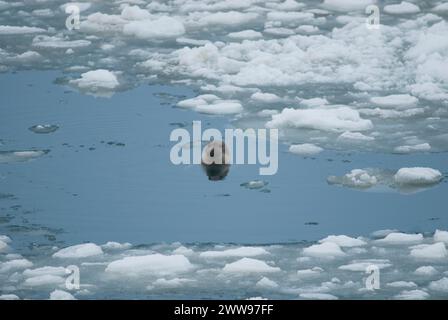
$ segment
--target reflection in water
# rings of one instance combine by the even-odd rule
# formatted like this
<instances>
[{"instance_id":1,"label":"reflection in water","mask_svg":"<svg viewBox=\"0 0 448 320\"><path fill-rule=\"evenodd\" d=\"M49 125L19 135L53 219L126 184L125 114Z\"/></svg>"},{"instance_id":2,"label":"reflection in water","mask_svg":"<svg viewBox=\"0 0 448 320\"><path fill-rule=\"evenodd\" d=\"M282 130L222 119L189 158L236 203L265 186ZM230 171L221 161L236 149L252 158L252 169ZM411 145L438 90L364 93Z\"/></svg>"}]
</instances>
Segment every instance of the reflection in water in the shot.
<instances>
[{"instance_id":1,"label":"reflection in water","mask_svg":"<svg viewBox=\"0 0 448 320\"><path fill-rule=\"evenodd\" d=\"M230 168L230 155L229 151L224 142L220 141L212 141L205 146L202 156L202 166L205 170L206 174L211 181L217 181L222 180L228 175Z\"/></svg>"}]
</instances>

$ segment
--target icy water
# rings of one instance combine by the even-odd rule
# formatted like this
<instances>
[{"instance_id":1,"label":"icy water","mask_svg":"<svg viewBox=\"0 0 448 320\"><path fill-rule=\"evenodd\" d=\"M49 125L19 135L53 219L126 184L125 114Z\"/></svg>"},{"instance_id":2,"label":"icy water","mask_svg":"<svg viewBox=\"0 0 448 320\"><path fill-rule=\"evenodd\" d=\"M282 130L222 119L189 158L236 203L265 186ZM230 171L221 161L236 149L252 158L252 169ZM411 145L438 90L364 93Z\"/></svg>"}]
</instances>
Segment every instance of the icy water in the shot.
<instances>
[{"instance_id":1,"label":"icy water","mask_svg":"<svg viewBox=\"0 0 448 320\"><path fill-rule=\"evenodd\" d=\"M69 30L74 23L66 12L66 1L0 1L0 299L190 298L381 299L444 299L448 297L448 224L446 206L448 163L448 5L437 0L403 2L366 0L280 1L187 0L165 1L99 1L74 3L79 9L80 27ZM192 129L192 122L200 120L204 128L274 128L280 131L279 170L274 176L259 176L259 165L233 165L225 181L210 181L198 165L174 166L170 161L170 133L177 128ZM377 3L381 14L380 29L367 28L365 7ZM81 288L73 291L65 285L67 266L79 267ZM381 272L380 289L366 289L366 270L373 266Z\"/></svg>"},{"instance_id":2,"label":"icy water","mask_svg":"<svg viewBox=\"0 0 448 320\"><path fill-rule=\"evenodd\" d=\"M336 268L355 260L378 258L396 260L390 263L402 275L390 279L412 279L412 272L420 265L417 260L410 265L406 262L407 248L393 246L380 254L369 252L379 250L372 242L367 251L364 245L337 259L300 260L300 249L330 234L345 234L353 237L368 236L375 230L394 229L410 233L424 233L429 237L435 229L448 229L445 211L446 182L411 194L384 187L370 192L327 184L327 176L343 175L355 168L385 168L395 171L401 167L430 166L448 172L446 153L415 155L391 155L372 153L326 151L313 157L303 157L287 152L287 146L281 145L279 156L279 171L275 176L260 177L268 184L262 189L248 189L240 184L259 179L257 165L234 165L225 181L210 182L198 165L174 166L169 159L170 146L169 135L174 127L190 128L192 120L202 120L207 126L220 129L232 127L225 117L202 115L176 108L176 101L196 95L190 89L180 86L144 86L103 99L84 95L54 83L59 74L54 72L20 72L16 74L4 74L0 77L2 125L0 131L3 154L12 151L46 150L37 158L25 161L13 160L0 164L2 187L0 233L11 237L11 252L21 253L37 266L81 264L83 281L87 281L85 290L78 292L78 298L157 298L248 298L256 295L271 298L298 298L299 294L328 293L314 298L332 298L336 289L342 292L342 297L377 298L400 293L400 287L373 294L363 292L363 271L343 271ZM176 250L190 259L192 265L173 270L174 279L157 272L145 280L145 286L136 283L120 293L108 286L117 281L123 285L120 272L112 273L112 281L103 271L110 261L127 256L143 256L154 253L171 254ZM19 276L21 267L9 269L3 256L2 291L25 297L46 298L62 281L57 269L44 272L56 277L35 285L26 284L27 276ZM57 249L85 242L104 244L109 241L128 243L111 249L105 245L104 255L69 259L50 258ZM250 271L251 277L243 280L232 272L222 274L222 267L241 258L260 256L282 270ZM202 258L204 251L239 248L243 245L278 244L258 247L261 251L237 252ZM28 128L47 123L57 125L59 129L48 134L36 133ZM282 290L276 290L269 282L256 285L265 273L274 275L269 277ZM330 287L320 290L312 286L316 280L324 282ZM138 267L132 267L122 274L138 276ZM311 274L297 275L298 268L308 270ZM444 258L440 272L447 268Z\"/></svg>"}]
</instances>

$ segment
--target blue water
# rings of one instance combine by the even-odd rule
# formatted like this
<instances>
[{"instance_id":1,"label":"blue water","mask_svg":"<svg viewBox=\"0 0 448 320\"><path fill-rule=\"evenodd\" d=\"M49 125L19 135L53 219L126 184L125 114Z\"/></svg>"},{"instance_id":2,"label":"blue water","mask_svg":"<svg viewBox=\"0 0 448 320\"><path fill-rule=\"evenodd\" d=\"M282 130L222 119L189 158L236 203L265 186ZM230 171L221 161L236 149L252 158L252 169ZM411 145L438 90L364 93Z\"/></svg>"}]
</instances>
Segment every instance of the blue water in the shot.
<instances>
[{"instance_id":1,"label":"blue water","mask_svg":"<svg viewBox=\"0 0 448 320\"><path fill-rule=\"evenodd\" d=\"M16 198L0 200L0 233L27 242L29 237L42 244L58 241L65 244L74 244L86 241L101 243L111 240L136 244L179 241L186 242L276 243L318 239L329 234L366 235L373 231L387 228L410 232L432 232L436 229L447 229L446 203L447 183L443 183L425 191L408 195L392 192L365 192L328 185L325 179L330 175L342 175L353 169L371 167L395 170L406 166L429 166L448 173L448 154L392 155L388 154L324 152L312 159L305 159L287 152L287 146L280 145L279 168L277 175L259 177L257 165L232 166L229 176L222 182L210 182L198 165L174 166L169 159L170 148L169 133L180 123L185 123L188 130L193 120L200 120L209 127L223 129L232 126L228 118L203 115L174 107L176 100L197 95L192 89L180 86L141 86L106 99L83 95L53 82L62 74L55 72L22 72L0 75L0 151L40 149L50 149L48 154L33 161L18 163L0 164L0 194L12 194ZM239 184L260 178L268 182L269 193L245 189ZM50 134L36 134L27 129L34 124L59 124L60 130Z\"/></svg>"}]
</instances>

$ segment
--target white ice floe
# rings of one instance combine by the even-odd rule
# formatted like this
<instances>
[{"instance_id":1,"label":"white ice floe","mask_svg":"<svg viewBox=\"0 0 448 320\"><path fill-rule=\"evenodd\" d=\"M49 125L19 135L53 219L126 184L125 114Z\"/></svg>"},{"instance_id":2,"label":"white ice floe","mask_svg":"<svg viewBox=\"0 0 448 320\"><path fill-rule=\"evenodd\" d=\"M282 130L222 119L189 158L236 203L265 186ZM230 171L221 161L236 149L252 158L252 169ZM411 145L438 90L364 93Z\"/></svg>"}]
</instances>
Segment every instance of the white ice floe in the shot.
<instances>
[{"instance_id":1,"label":"white ice floe","mask_svg":"<svg viewBox=\"0 0 448 320\"><path fill-rule=\"evenodd\" d=\"M368 5L376 3L376 1L374 0L324 0L323 5L324 8L331 10L344 12L348 12L356 10L360 11L358 10L364 11L365 9Z\"/></svg>"},{"instance_id":2,"label":"white ice floe","mask_svg":"<svg viewBox=\"0 0 448 320\"><path fill-rule=\"evenodd\" d=\"M343 133L338 137L339 140L343 140L353 142L363 142L374 141L375 139L374 137L368 136L363 134L359 132L353 132L347 131Z\"/></svg>"},{"instance_id":3,"label":"white ice floe","mask_svg":"<svg viewBox=\"0 0 448 320\"><path fill-rule=\"evenodd\" d=\"M441 3L437 5L430 11L432 11L438 13L448 13L448 3Z\"/></svg>"},{"instance_id":4,"label":"white ice floe","mask_svg":"<svg viewBox=\"0 0 448 320\"><path fill-rule=\"evenodd\" d=\"M298 278L302 279L306 278L310 278L315 277L321 275L324 271L322 268L318 267L314 267L310 269L306 269L298 270L297 273Z\"/></svg>"},{"instance_id":5,"label":"white ice floe","mask_svg":"<svg viewBox=\"0 0 448 320\"><path fill-rule=\"evenodd\" d=\"M21 26L16 26L0 25L0 35L12 35L27 34L44 33L47 31L44 29L35 27Z\"/></svg>"},{"instance_id":6,"label":"white ice floe","mask_svg":"<svg viewBox=\"0 0 448 320\"><path fill-rule=\"evenodd\" d=\"M190 283L194 282L194 280L183 278L175 278L171 279L159 278L149 286L147 287L149 290L153 288L160 288L167 289L178 288Z\"/></svg>"},{"instance_id":7,"label":"white ice floe","mask_svg":"<svg viewBox=\"0 0 448 320\"><path fill-rule=\"evenodd\" d=\"M306 256L314 257L316 258L331 259L339 257L342 257L346 255L341 249L341 247L337 244L333 242L323 242L325 243L317 244L313 245L309 247L303 249L303 254Z\"/></svg>"},{"instance_id":8,"label":"white ice floe","mask_svg":"<svg viewBox=\"0 0 448 320\"><path fill-rule=\"evenodd\" d=\"M200 257L207 258L218 258L239 257L251 257L263 255L267 255L270 253L263 248L259 247L240 247L238 248L233 249L229 249L222 251L207 251L200 253Z\"/></svg>"},{"instance_id":9,"label":"white ice floe","mask_svg":"<svg viewBox=\"0 0 448 320\"><path fill-rule=\"evenodd\" d=\"M393 233L389 233L385 238L376 240L374 241L379 244L394 245L406 245L419 243L423 241L423 235L421 234L410 234L394 232Z\"/></svg>"},{"instance_id":10,"label":"white ice floe","mask_svg":"<svg viewBox=\"0 0 448 320\"><path fill-rule=\"evenodd\" d=\"M239 260L231 263L226 264L223 269L223 272L228 273L238 274L253 273L266 273L279 272L281 268L270 266L265 262L257 259L249 258L243 258Z\"/></svg>"},{"instance_id":11,"label":"white ice floe","mask_svg":"<svg viewBox=\"0 0 448 320\"><path fill-rule=\"evenodd\" d=\"M85 90L90 92L94 92L104 90L112 90L118 87L119 83L115 74L109 70L101 69L97 69L99 70L94 70L81 74L81 78L69 81L71 82L69 83L77 87L82 90Z\"/></svg>"},{"instance_id":12,"label":"white ice floe","mask_svg":"<svg viewBox=\"0 0 448 320\"><path fill-rule=\"evenodd\" d=\"M268 182L261 180L254 180L244 183L242 183L241 186L247 189L254 190L258 190L263 188L268 185Z\"/></svg>"},{"instance_id":13,"label":"white ice floe","mask_svg":"<svg viewBox=\"0 0 448 320\"><path fill-rule=\"evenodd\" d=\"M398 295L394 296L395 299L402 300L424 300L429 298L430 296L428 293L422 290L417 289L415 290L405 290L399 293Z\"/></svg>"},{"instance_id":14,"label":"white ice floe","mask_svg":"<svg viewBox=\"0 0 448 320\"><path fill-rule=\"evenodd\" d=\"M338 107L322 109L300 109L284 108L280 114L272 116L272 120L266 123L267 128L278 128L287 127L298 128L315 129L325 131L361 131L373 129L373 125L370 120L362 119L358 111L348 107L342 106L343 107Z\"/></svg>"},{"instance_id":15,"label":"white ice floe","mask_svg":"<svg viewBox=\"0 0 448 320\"><path fill-rule=\"evenodd\" d=\"M272 117L272 115L278 114L278 111L274 109L264 109L260 111L257 114L258 116L263 117Z\"/></svg>"},{"instance_id":16,"label":"white ice floe","mask_svg":"<svg viewBox=\"0 0 448 320\"><path fill-rule=\"evenodd\" d=\"M39 35L34 38L32 42L32 46L40 48L58 49L79 48L86 47L91 45L91 41L87 40L71 40L54 36L49 36Z\"/></svg>"},{"instance_id":17,"label":"white ice floe","mask_svg":"<svg viewBox=\"0 0 448 320\"><path fill-rule=\"evenodd\" d=\"M76 299L71 293L61 290L54 290L54 291L50 293L50 300L76 300Z\"/></svg>"},{"instance_id":18,"label":"white ice floe","mask_svg":"<svg viewBox=\"0 0 448 320\"><path fill-rule=\"evenodd\" d=\"M374 187L376 191L381 191L387 188L388 190L407 194L423 191L434 186L442 180L442 174L435 169L415 167L417 168L403 168L395 172L390 170L369 168L363 169L354 169L349 173L342 176L329 176L326 181L331 185L338 185L346 187L353 188L360 190L368 190Z\"/></svg>"},{"instance_id":19,"label":"white ice floe","mask_svg":"<svg viewBox=\"0 0 448 320\"><path fill-rule=\"evenodd\" d=\"M204 15L198 19L191 21L199 26L220 26L233 25L231 26L248 24L258 18L258 14L254 13L245 13L234 11L229 11L225 12L218 12Z\"/></svg>"},{"instance_id":20,"label":"white ice floe","mask_svg":"<svg viewBox=\"0 0 448 320\"><path fill-rule=\"evenodd\" d=\"M431 290L443 292L447 293L448 291L448 278L446 277L443 278L439 280L433 281L429 284L429 289Z\"/></svg>"},{"instance_id":21,"label":"white ice floe","mask_svg":"<svg viewBox=\"0 0 448 320\"><path fill-rule=\"evenodd\" d=\"M407 154L405 153L422 152L426 152L431 150L431 148L430 144L426 143L422 143L422 144L413 145L409 146L410 145L399 146L395 148L394 147L394 152L398 153L402 153Z\"/></svg>"},{"instance_id":22,"label":"white ice floe","mask_svg":"<svg viewBox=\"0 0 448 320\"><path fill-rule=\"evenodd\" d=\"M151 254L152 255L126 257L112 262L108 265L105 271L112 274L117 274L123 276L139 276L147 274L170 275L189 271L194 267L184 255L173 255Z\"/></svg>"},{"instance_id":23,"label":"white ice floe","mask_svg":"<svg viewBox=\"0 0 448 320\"><path fill-rule=\"evenodd\" d=\"M0 151L0 163L21 162L23 162L39 158L48 153L48 151L36 150L28 151Z\"/></svg>"},{"instance_id":24,"label":"white ice floe","mask_svg":"<svg viewBox=\"0 0 448 320\"><path fill-rule=\"evenodd\" d=\"M265 289L275 289L279 287L279 285L274 281L273 281L266 277L262 277L256 284L257 289L258 288Z\"/></svg>"},{"instance_id":25,"label":"white ice floe","mask_svg":"<svg viewBox=\"0 0 448 320\"><path fill-rule=\"evenodd\" d=\"M242 39L240 40L248 39L246 40L253 39L258 39L263 37L262 33L252 30L244 30L242 31L229 33L228 36L229 37L233 39Z\"/></svg>"},{"instance_id":26,"label":"white ice floe","mask_svg":"<svg viewBox=\"0 0 448 320\"><path fill-rule=\"evenodd\" d=\"M90 257L101 255L103 254L101 247L93 243L84 243L86 244L81 244L68 247L60 250L53 254L53 257L57 258L66 259L74 259Z\"/></svg>"},{"instance_id":27,"label":"white ice floe","mask_svg":"<svg viewBox=\"0 0 448 320\"><path fill-rule=\"evenodd\" d=\"M252 93L251 100L258 102L265 103L273 103L280 102L281 100L281 98L274 94L270 93L267 93L257 92L253 94Z\"/></svg>"},{"instance_id":28,"label":"white ice floe","mask_svg":"<svg viewBox=\"0 0 448 320\"><path fill-rule=\"evenodd\" d=\"M18 300L20 299L17 295L13 294L3 294L1 295L0 296L0 300Z\"/></svg>"},{"instance_id":29,"label":"white ice floe","mask_svg":"<svg viewBox=\"0 0 448 320\"><path fill-rule=\"evenodd\" d=\"M221 115L230 114L234 114L242 112L243 108L240 102L235 100L223 100L215 95L209 94L204 94L206 95L201 95L194 98L183 100L177 103L177 106L184 108L191 108L198 112L210 114L223 114Z\"/></svg>"},{"instance_id":30,"label":"white ice floe","mask_svg":"<svg viewBox=\"0 0 448 320\"><path fill-rule=\"evenodd\" d=\"M348 271L362 272L366 272L370 266L374 266L380 269L391 267L392 265L389 260L385 259L368 259L366 260L356 260L352 261L348 264L342 265L338 267L338 269Z\"/></svg>"},{"instance_id":31,"label":"white ice floe","mask_svg":"<svg viewBox=\"0 0 448 320\"><path fill-rule=\"evenodd\" d=\"M354 238L344 235L331 235L318 241L321 243L331 242L335 243L341 247L353 247L364 246L368 243L360 239Z\"/></svg>"},{"instance_id":32,"label":"white ice floe","mask_svg":"<svg viewBox=\"0 0 448 320\"><path fill-rule=\"evenodd\" d=\"M423 244L415 247L411 250L410 255L415 258L420 259L443 259L448 257L448 252L443 242L437 242L439 243L429 244Z\"/></svg>"},{"instance_id":33,"label":"white ice floe","mask_svg":"<svg viewBox=\"0 0 448 320\"><path fill-rule=\"evenodd\" d=\"M378 178L374 175L366 170L360 169L354 169L350 172L341 177L333 176L328 176L327 180L329 184L335 184L353 188L369 188L375 186L378 182Z\"/></svg>"},{"instance_id":34,"label":"white ice floe","mask_svg":"<svg viewBox=\"0 0 448 320\"><path fill-rule=\"evenodd\" d=\"M414 272L414 274L421 276L433 276L438 274L439 273L434 267L430 266L420 266L422 267L418 267Z\"/></svg>"},{"instance_id":35,"label":"white ice floe","mask_svg":"<svg viewBox=\"0 0 448 320\"><path fill-rule=\"evenodd\" d=\"M0 253L4 252L8 249L8 245L4 240L3 242L0 238Z\"/></svg>"},{"instance_id":36,"label":"white ice floe","mask_svg":"<svg viewBox=\"0 0 448 320\"><path fill-rule=\"evenodd\" d=\"M435 243L436 242L443 242L448 245L448 231L438 230L436 230L433 237Z\"/></svg>"},{"instance_id":37,"label":"white ice floe","mask_svg":"<svg viewBox=\"0 0 448 320\"><path fill-rule=\"evenodd\" d=\"M180 255L189 256L193 255L195 253L193 249L188 248L184 246L180 246L174 250L173 251L172 253L176 255Z\"/></svg>"},{"instance_id":38,"label":"white ice floe","mask_svg":"<svg viewBox=\"0 0 448 320\"><path fill-rule=\"evenodd\" d=\"M400 2L402 3L396 4L386 5L384 8L384 12L391 14L414 14L420 12L420 8L416 5L412 3L404 1Z\"/></svg>"},{"instance_id":39,"label":"white ice floe","mask_svg":"<svg viewBox=\"0 0 448 320\"><path fill-rule=\"evenodd\" d=\"M32 262L26 259L15 259L8 261L4 262L0 262L0 274L3 273L20 270L29 268L33 266Z\"/></svg>"},{"instance_id":40,"label":"white ice floe","mask_svg":"<svg viewBox=\"0 0 448 320\"><path fill-rule=\"evenodd\" d=\"M153 20L149 20L133 21L129 23L124 26L123 31L124 35L133 36L140 39L147 40L155 39L174 38L181 36L185 33L185 28L183 24L176 19L169 17L163 17Z\"/></svg>"},{"instance_id":41,"label":"white ice floe","mask_svg":"<svg viewBox=\"0 0 448 320\"><path fill-rule=\"evenodd\" d=\"M440 171L431 168L417 167L412 168L402 168L395 174L394 179L397 184L402 185L429 185L438 183L442 180L442 175Z\"/></svg>"},{"instance_id":42,"label":"white ice floe","mask_svg":"<svg viewBox=\"0 0 448 320\"><path fill-rule=\"evenodd\" d=\"M66 269L63 267L44 266L46 267L42 267L34 269L27 269L23 271L23 275L28 278L46 275L63 276L67 275L66 274Z\"/></svg>"},{"instance_id":43,"label":"white ice floe","mask_svg":"<svg viewBox=\"0 0 448 320\"><path fill-rule=\"evenodd\" d=\"M417 286L414 282L410 281L397 281L388 283L387 282L387 286L395 288L416 288Z\"/></svg>"},{"instance_id":44,"label":"white ice floe","mask_svg":"<svg viewBox=\"0 0 448 320\"><path fill-rule=\"evenodd\" d=\"M60 285L65 283L66 279L60 276L53 275L49 274L44 274L46 275L41 275L35 276L28 278L24 281L24 285L28 287L38 287L43 286L52 287Z\"/></svg>"},{"instance_id":45,"label":"white ice floe","mask_svg":"<svg viewBox=\"0 0 448 320\"><path fill-rule=\"evenodd\" d=\"M310 156L318 154L324 150L320 147L313 144L305 143L307 144L303 144L291 145L289 148L289 152L299 155L304 156Z\"/></svg>"},{"instance_id":46,"label":"white ice floe","mask_svg":"<svg viewBox=\"0 0 448 320\"><path fill-rule=\"evenodd\" d=\"M240 102L236 101L231 101L221 100L223 101L219 101L212 104L202 105L196 106L195 110L201 113L221 115L236 114L240 113L244 110Z\"/></svg>"},{"instance_id":47,"label":"white ice floe","mask_svg":"<svg viewBox=\"0 0 448 320\"><path fill-rule=\"evenodd\" d=\"M309 99L304 99L300 100L300 105L305 107L310 108L321 107L329 104L329 102L324 98L313 98Z\"/></svg>"},{"instance_id":48,"label":"white ice floe","mask_svg":"<svg viewBox=\"0 0 448 320\"><path fill-rule=\"evenodd\" d=\"M102 250L103 249L106 250L123 250L128 249L132 247L132 244L128 243L122 243L110 241L103 245L101 245Z\"/></svg>"},{"instance_id":49,"label":"white ice floe","mask_svg":"<svg viewBox=\"0 0 448 320\"><path fill-rule=\"evenodd\" d=\"M395 95L391 95L382 97L373 97L370 99L373 104L383 107L394 108L404 107L407 108L414 106L418 103L418 99L408 94L399 94Z\"/></svg>"},{"instance_id":50,"label":"white ice floe","mask_svg":"<svg viewBox=\"0 0 448 320\"><path fill-rule=\"evenodd\" d=\"M443 234L440 230L435 238L428 231L424 236L387 230L375 234L379 236L391 235L388 240L402 245L390 246L369 237L352 238L346 235L324 237L325 242L307 246L302 243L289 243L248 247L225 244L202 244L162 243L109 251L93 260L89 257L78 259L76 263L81 269L81 280L82 290L75 291L77 298L119 298L131 291L137 297L167 298L175 294L196 295L206 289L210 297L222 297L223 292L231 296L239 296L242 290L256 290L256 294L270 299L279 297L289 299L305 298L316 299L324 298L315 295L323 294L352 299L420 299L424 298L443 299L448 291L447 258L443 242L437 242ZM43 255L29 255L29 261L13 251L15 247L14 242L9 240L10 252L0 254L0 281L4 298L14 294L24 299L33 298L45 299L53 290L64 290L68 274L63 265L72 264L74 260L66 261L52 258L55 249L42 247ZM366 290L364 283L367 270L373 266L381 269L382 290L374 291ZM240 257L243 252L252 253L246 248L259 248L269 253L256 258ZM212 252L226 253L220 259L204 259ZM421 252L416 258L411 252ZM188 254L188 258L179 253Z\"/></svg>"},{"instance_id":51,"label":"white ice floe","mask_svg":"<svg viewBox=\"0 0 448 320\"><path fill-rule=\"evenodd\" d=\"M394 229L381 229L383 230L378 230L371 233L371 237L375 239L383 238L387 236L387 235L391 233L395 233L399 232L398 230Z\"/></svg>"},{"instance_id":52,"label":"white ice floe","mask_svg":"<svg viewBox=\"0 0 448 320\"><path fill-rule=\"evenodd\" d=\"M303 299L322 300L338 300L338 298L334 295L326 293L302 293L298 296Z\"/></svg>"}]
</instances>

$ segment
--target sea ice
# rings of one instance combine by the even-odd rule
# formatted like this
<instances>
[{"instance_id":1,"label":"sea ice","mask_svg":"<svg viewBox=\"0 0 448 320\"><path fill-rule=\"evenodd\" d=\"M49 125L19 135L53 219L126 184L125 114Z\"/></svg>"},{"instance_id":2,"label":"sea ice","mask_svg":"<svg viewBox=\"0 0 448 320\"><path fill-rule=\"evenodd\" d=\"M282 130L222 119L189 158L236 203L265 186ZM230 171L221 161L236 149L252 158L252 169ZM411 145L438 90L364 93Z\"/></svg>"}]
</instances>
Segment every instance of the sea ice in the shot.
<instances>
[{"instance_id":1,"label":"sea ice","mask_svg":"<svg viewBox=\"0 0 448 320\"><path fill-rule=\"evenodd\" d=\"M331 242L335 243L341 247L353 247L364 246L368 243L360 239L349 237L345 235L331 235L318 241L321 243Z\"/></svg>"},{"instance_id":2,"label":"sea ice","mask_svg":"<svg viewBox=\"0 0 448 320\"><path fill-rule=\"evenodd\" d=\"M416 275L423 276L433 276L437 274L438 274L438 272L434 267L430 266L420 266L422 267L418 267L414 272Z\"/></svg>"},{"instance_id":3,"label":"sea ice","mask_svg":"<svg viewBox=\"0 0 448 320\"><path fill-rule=\"evenodd\" d=\"M231 263L226 264L223 269L223 272L228 273L240 274L251 273L269 273L282 271L279 269L281 268L269 266L266 262L256 259L250 258L243 258Z\"/></svg>"},{"instance_id":4,"label":"sea ice","mask_svg":"<svg viewBox=\"0 0 448 320\"><path fill-rule=\"evenodd\" d=\"M323 151L323 148L320 147L313 144L305 143L307 144L303 144L291 145L289 148L289 152L299 155L304 156L310 156L315 155Z\"/></svg>"},{"instance_id":5,"label":"sea ice","mask_svg":"<svg viewBox=\"0 0 448 320\"><path fill-rule=\"evenodd\" d=\"M262 277L256 284L256 287L264 289L275 289L279 287L279 285L274 281L273 281L266 277Z\"/></svg>"},{"instance_id":6,"label":"sea ice","mask_svg":"<svg viewBox=\"0 0 448 320\"><path fill-rule=\"evenodd\" d=\"M395 299L402 300L422 300L427 299L431 296L428 293L422 290L417 289L415 290L405 290L400 293L394 297Z\"/></svg>"},{"instance_id":7,"label":"sea ice","mask_svg":"<svg viewBox=\"0 0 448 320\"><path fill-rule=\"evenodd\" d=\"M317 244L313 245L309 247L303 249L303 255L318 258L331 259L339 257L342 257L346 255L341 249L341 247L337 244L333 242L323 242L325 243Z\"/></svg>"},{"instance_id":8,"label":"sea ice","mask_svg":"<svg viewBox=\"0 0 448 320\"><path fill-rule=\"evenodd\" d=\"M446 277L443 278L439 280L433 281L429 284L429 289L431 290L444 292L448 292L448 278Z\"/></svg>"},{"instance_id":9,"label":"sea ice","mask_svg":"<svg viewBox=\"0 0 448 320\"><path fill-rule=\"evenodd\" d=\"M251 257L263 255L267 255L270 253L263 248L259 247L240 247L238 248L233 249L229 249L222 251L205 251L200 253L200 257L207 258L218 258L239 257Z\"/></svg>"},{"instance_id":10,"label":"sea ice","mask_svg":"<svg viewBox=\"0 0 448 320\"><path fill-rule=\"evenodd\" d=\"M152 254L150 255L126 257L122 259L111 262L105 270L107 273L130 276L136 276L149 274L168 275L185 272L190 270L194 267L184 255L172 255Z\"/></svg>"},{"instance_id":11,"label":"sea ice","mask_svg":"<svg viewBox=\"0 0 448 320\"><path fill-rule=\"evenodd\" d=\"M50 300L76 300L74 296L70 293L62 290L54 290L54 291L50 293Z\"/></svg>"},{"instance_id":12,"label":"sea ice","mask_svg":"<svg viewBox=\"0 0 448 320\"><path fill-rule=\"evenodd\" d=\"M394 233L389 233L385 238L376 240L374 241L379 244L396 245L403 245L414 244L419 243L423 241L423 235L421 234L407 234L403 233L393 232Z\"/></svg>"},{"instance_id":13,"label":"sea ice","mask_svg":"<svg viewBox=\"0 0 448 320\"><path fill-rule=\"evenodd\" d=\"M398 4L386 5L384 8L384 12L391 14L412 14L420 12L420 8L416 5L412 3L404 1L402 1L402 2Z\"/></svg>"},{"instance_id":14,"label":"sea ice","mask_svg":"<svg viewBox=\"0 0 448 320\"><path fill-rule=\"evenodd\" d=\"M70 84L74 85L80 89L85 90L90 92L94 92L104 90L112 90L118 87L119 83L115 74L109 70L101 69L90 71L85 73L81 74L81 78L73 80L70 80Z\"/></svg>"},{"instance_id":15,"label":"sea ice","mask_svg":"<svg viewBox=\"0 0 448 320\"><path fill-rule=\"evenodd\" d=\"M437 170L431 168L415 167L413 168L402 168L395 174L394 179L397 184L402 185L428 185L435 184L440 182L442 178L442 174Z\"/></svg>"},{"instance_id":16,"label":"sea ice","mask_svg":"<svg viewBox=\"0 0 448 320\"><path fill-rule=\"evenodd\" d=\"M443 242L448 245L448 231L438 230L436 230L433 237L435 243L436 242Z\"/></svg>"},{"instance_id":17,"label":"sea ice","mask_svg":"<svg viewBox=\"0 0 448 320\"><path fill-rule=\"evenodd\" d=\"M93 243L84 243L86 244L81 244L68 247L60 250L53 254L53 257L57 258L68 259L74 259L83 258L101 255L103 254L101 247Z\"/></svg>"},{"instance_id":18,"label":"sea ice","mask_svg":"<svg viewBox=\"0 0 448 320\"><path fill-rule=\"evenodd\" d=\"M363 131L373 129L372 121L361 118L359 112L348 107L334 107L336 108L314 109L300 109L284 108L280 114L272 116L272 120L266 123L267 128L281 128L285 127L313 129L325 131Z\"/></svg>"},{"instance_id":19,"label":"sea ice","mask_svg":"<svg viewBox=\"0 0 448 320\"><path fill-rule=\"evenodd\" d=\"M430 244L426 244L418 246L412 249L410 255L415 258L420 259L441 259L446 258L448 257L448 253L444 243L442 242L437 242L439 243Z\"/></svg>"}]
</instances>

